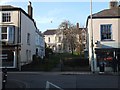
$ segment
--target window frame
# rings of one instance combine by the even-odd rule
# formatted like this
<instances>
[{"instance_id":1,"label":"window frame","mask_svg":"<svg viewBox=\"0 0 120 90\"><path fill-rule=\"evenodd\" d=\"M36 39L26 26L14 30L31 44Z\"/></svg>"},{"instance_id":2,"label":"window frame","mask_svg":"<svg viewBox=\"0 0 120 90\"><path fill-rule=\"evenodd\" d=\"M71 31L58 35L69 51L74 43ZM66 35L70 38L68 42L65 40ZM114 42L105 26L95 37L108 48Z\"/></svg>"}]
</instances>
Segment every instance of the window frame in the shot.
<instances>
[{"instance_id":1,"label":"window frame","mask_svg":"<svg viewBox=\"0 0 120 90\"><path fill-rule=\"evenodd\" d=\"M109 41L113 40L112 35L112 24L101 24L100 27L100 37L101 41ZM107 35L106 34L106 39L104 39L102 35L104 35L105 32ZM110 34L110 38L109 39L108 34L109 34ZM103 28L104 28L104 29L103 30ZM109 32L108 31L109 29ZM104 31L104 32L103 33L103 31Z\"/></svg>"},{"instance_id":2,"label":"window frame","mask_svg":"<svg viewBox=\"0 0 120 90\"><path fill-rule=\"evenodd\" d=\"M50 41L50 37L48 37L48 41L50 44L51 39Z\"/></svg>"},{"instance_id":3,"label":"window frame","mask_svg":"<svg viewBox=\"0 0 120 90\"><path fill-rule=\"evenodd\" d=\"M7 23L12 22L12 13L9 11L3 11L1 14L1 22L3 23ZM3 17L3 14L5 14L5 16ZM4 18L5 18L6 19L2 19Z\"/></svg>"},{"instance_id":4,"label":"window frame","mask_svg":"<svg viewBox=\"0 0 120 90\"><path fill-rule=\"evenodd\" d=\"M0 41L6 41L7 42L8 41L9 43L14 43L15 40L15 27L14 26L0 26ZM2 29L3 27L6 27L7 32L6 33L2 33ZM8 35L6 37L5 39L2 39L2 36L4 34ZM10 32L13 32L10 34ZM11 27L12 29L10 30ZM12 37L11 35L13 35ZM11 31L12 30L12 31Z\"/></svg>"},{"instance_id":5,"label":"window frame","mask_svg":"<svg viewBox=\"0 0 120 90\"><path fill-rule=\"evenodd\" d=\"M30 33L27 33L27 45L30 45L31 39L30 41L31 38Z\"/></svg>"}]
</instances>

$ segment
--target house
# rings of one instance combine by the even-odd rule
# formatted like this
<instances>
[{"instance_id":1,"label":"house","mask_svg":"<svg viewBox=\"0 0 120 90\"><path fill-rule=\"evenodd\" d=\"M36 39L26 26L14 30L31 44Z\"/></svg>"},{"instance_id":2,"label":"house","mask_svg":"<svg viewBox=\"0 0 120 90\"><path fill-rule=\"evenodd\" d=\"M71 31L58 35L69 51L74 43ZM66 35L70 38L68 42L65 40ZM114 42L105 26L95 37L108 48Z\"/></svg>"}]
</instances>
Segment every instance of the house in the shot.
<instances>
[{"instance_id":1,"label":"house","mask_svg":"<svg viewBox=\"0 0 120 90\"><path fill-rule=\"evenodd\" d=\"M28 9L28 13L27 13L22 9L18 7L14 7L9 5L1 6L0 7L0 47L1 45L0 49L1 53L0 52L0 57L2 60L2 67L12 68L16 68L20 70L22 65L26 64L31 62L32 60L33 55L36 54L36 49L39 47L39 50L41 46L39 46L38 45L36 41L36 34L41 41L38 43L42 42L43 45L42 46L43 54L44 52L44 44L43 37L39 32L35 22L33 18L33 9L31 3L32 2L29 2Z\"/></svg>"},{"instance_id":2,"label":"house","mask_svg":"<svg viewBox=\"0 0 120 90\"><path fill-rule=\"evenodd\" d=\"M45 46L44 35L38 30L36 30L36 38L35 36L36 44L36 55L43 59L43 58L45 55Z\"/></svg>"},{"instance_id":3,"label":"house","mask_svg":"<svg viewBox=\"0 0 120 90\"><path fill-rule=\"evenodd\" d=\"M54 52L60 53L67 52L71 52L70 43L69 42L67 43L65 42L65 38L69 38L64 34L70 32L70 30L66 29L58 28L60 29L53 29L45 31L44 34L45 41L47 45L47 47L51 48ZM80 53L80 50L78 49L83 48L83 52L87 47L86 45L87 39L87 29L85 28L81 28L79 27L79 23L77 23L75 30L71 30L73 31L75 36L77 40L76 40L78 44L82 44L82 47L78 47L81 45L76 45L76 49L75 47L74 51L79 51ZM68 35L70 36L69 33Z\"/></svg>"},{"instance_id":4,"label":"house","mask_svg":"<svg viewBox=\"0 0 120 90\"><path fill-rule=\"evenodd\" d=\"M94 73L95 70L96 72L99 71L100 63L103 62L104 62L105 66L105 71L113 71L113 68L116 67L117 71L119 70L120 60L120 6L117 1L110 1L110 5L109 9L105 9L97 13L93 14L92 15L92 24L91 21L91 16L88 16L87 22L86 26L88 30L88 35L89 43L88 41L89 54L89 58L91 69ZM116 59L118 63L116 63L115 65ZM91 27L92 25L92 29Z\"/></svg>"},{"instance_id":5,"label":"house","mask_svg":"<svg viewBox=\"0 0 120 90\"><path fill-rule=\"evenodd\" d=\"M60 31L58 29L54 29L52 30L48 30L44 32L45 44L46 42L47 47L51 48L54 52L58 52L62 51L62 42L63 34L61 33L57 33Z\"/></svg>"}]
</instances>

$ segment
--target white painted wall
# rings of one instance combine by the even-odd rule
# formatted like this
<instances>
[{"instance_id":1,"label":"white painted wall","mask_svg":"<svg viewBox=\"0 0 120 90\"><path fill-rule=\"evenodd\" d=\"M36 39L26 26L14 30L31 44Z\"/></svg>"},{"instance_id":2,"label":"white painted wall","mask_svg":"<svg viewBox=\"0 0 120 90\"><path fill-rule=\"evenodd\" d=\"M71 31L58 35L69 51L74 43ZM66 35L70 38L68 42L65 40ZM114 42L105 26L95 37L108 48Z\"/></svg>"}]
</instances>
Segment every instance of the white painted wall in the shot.
<instances>
[{"instance_id":1,"label":"white painted wall","mask_svg":"<svg viewBox=\"0 0 120 90\"><path fill-rule=\"evenodd\" d=\"M21 62L25 62L27 57L26 56L26 50L30 50L31 52L31 56L30 57L32 61L32 56L34 55L36 50L35 41L35 33L36 29L32 20L27 17L27 16L22 13L21 14L21 44L22 42L21 49ZM30 45L27 44L27 33L30 33Z\"/></svg>"}]
</instances>

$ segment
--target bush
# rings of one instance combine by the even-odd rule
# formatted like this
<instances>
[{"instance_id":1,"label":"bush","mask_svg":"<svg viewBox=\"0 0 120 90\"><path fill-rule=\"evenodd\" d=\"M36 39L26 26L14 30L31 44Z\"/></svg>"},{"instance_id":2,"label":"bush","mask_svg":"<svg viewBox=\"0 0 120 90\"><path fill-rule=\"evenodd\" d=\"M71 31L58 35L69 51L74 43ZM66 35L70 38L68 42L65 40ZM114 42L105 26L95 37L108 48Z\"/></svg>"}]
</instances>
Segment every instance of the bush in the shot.
<instances>
[{"instance_id":1,"label":"bush","mask_svg":"<svg viewBox=\"0 0 120 90\"><path fill-rule=\"evenodd\" d=\"M53 53L52 49L48 48L45 49L45 54L46 58L49 58L49 55L53 54Z\"/></svg>"}]
</instances>

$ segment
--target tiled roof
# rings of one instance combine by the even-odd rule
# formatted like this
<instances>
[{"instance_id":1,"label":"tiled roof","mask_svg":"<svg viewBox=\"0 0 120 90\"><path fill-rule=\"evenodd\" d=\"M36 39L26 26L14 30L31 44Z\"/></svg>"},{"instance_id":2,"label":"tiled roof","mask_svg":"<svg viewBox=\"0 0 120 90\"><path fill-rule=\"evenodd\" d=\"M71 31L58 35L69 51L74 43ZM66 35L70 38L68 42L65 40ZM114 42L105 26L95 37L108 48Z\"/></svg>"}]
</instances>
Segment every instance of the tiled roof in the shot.
<instances>
[{"instance_id":1,"label":"tiled roof","mask_svg":"<svg viewBox=\"0 0 120 90\"><path fill-rule=\"evenodd\" d=\"M54 35L56 33L57 29L53 29L55 30L48 30L43 33L45 35Z\"/></svg>"}]
</instances>

